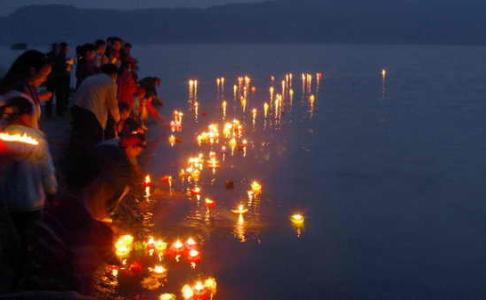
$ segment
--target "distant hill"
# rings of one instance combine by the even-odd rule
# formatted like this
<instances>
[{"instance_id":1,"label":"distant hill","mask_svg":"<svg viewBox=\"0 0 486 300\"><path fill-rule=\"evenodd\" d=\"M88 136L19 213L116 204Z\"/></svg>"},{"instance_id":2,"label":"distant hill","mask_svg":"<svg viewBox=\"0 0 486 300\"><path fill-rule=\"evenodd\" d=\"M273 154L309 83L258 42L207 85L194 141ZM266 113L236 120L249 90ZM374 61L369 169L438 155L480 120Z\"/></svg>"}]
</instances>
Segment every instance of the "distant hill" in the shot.
<instances>
[{"instance_id":1,"label":"distant hill","mask_svg":"<svg viewBox=\"0 0 486 300\"><path fill-rule=\"evenodd\" d=\"M481 0L279 0L261 3L235 4L206 8L150 9L127 11L84 9L58 5L29 6L18 10L9 16L0 18L0 45L26 41L30 44L44 44L60 40L75 42L82 42L112 35L119 35L134 43L341 43L402 43L425 44L486 44L486 19L483 15L486 10L486 1Z\"/></svg>"}]
</instances>

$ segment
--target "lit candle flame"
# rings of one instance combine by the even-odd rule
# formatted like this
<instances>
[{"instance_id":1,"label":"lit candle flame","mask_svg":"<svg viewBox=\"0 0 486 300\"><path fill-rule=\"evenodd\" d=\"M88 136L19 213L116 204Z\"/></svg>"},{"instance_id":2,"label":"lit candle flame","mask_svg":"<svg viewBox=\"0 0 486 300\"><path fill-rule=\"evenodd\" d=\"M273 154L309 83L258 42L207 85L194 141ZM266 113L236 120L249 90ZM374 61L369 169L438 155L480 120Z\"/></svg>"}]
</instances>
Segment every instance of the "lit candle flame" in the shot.
<instances>
[{"instance_id":1,"label":"lit candle flame","mask_svg":"<svg viewBox=\"0 0 486 300\"><path fill-rule=\"evenodd\" d=\"M169 140L169 145L172 147L174 147L176 143L176 138L172 133L169 137L168 142Z\"/></svg>"},{"instance_id":2,"label":"lit candle flame","mask_svg":"<svg viewBox=\"0 0 486 300\"><path fill-rule=\"evenodd\" d=\"M115 252L118 257L126 257L129 255L133 248L133 244L134 238L132 235L127 234L120 237L119 238L115 243Z\"/></svg>"},{"instance_id":3,"label":"lit candle flame","mask_svg":"<svg viewBox=\"0 0 486 300\"><path fill-rule=\"evenodd\" d=\"M184 299L189 299L193 298L194 294L193 288L189 285L188 284L184 285L181 291L182 295Z\"/></svg>"},{"instance_id":4,"label":"lit candle flame","mask_svg":"<svg viewBox=\"0 0 486 300\"><path fill-rule=\"evenodd\" d=\"M16 134L0 133L0 140L7 142L20 143L32 145L38 145L39 143L37 140L31 137L26 134Z\"/></svg>"},{"instance_id":5,"label":"lit candle flame","mask_svg":"<svg viewBox=\"0 0 486 300\"><path fill-rule=\"evenodd\" d=\"M251 184L251 189L255 195L259 196L262 192L262 186L259 182L255 181L254 180Z\"/></svg>"},{"instance_id":6,"label":"lit candle flame","mask_svg":"<svg viewBox=\"0 0 486 300\"><path fill-rule=\"evenodd\" d=\"M176 300L176 295L169 293L164 293L159 296L159 300Z\"/></svg>"},{"instance_id":7,"label":"lit candle flame","mask_svg":"<svg viewBox=\"0 0 486 300\"><path fill-rule=\"evenodd\" d=\"M305 219L303 215L299 213L294 213L296 214L291 215L290 219L293 224L299 226L303 225L305 221Z\"/></svg>"},{"instance_id":8,"label":"lit candle flame","mask_svg":"<svg viewBox=\"0 0 486 300\"><path fill-rule=\"evenodd\" d=\"M157 265L153 268L149 268L149 271L155 274L160 275L164 274L168 271L167 270L164 266L160 265Z\"/></svg>"}]
</instances>

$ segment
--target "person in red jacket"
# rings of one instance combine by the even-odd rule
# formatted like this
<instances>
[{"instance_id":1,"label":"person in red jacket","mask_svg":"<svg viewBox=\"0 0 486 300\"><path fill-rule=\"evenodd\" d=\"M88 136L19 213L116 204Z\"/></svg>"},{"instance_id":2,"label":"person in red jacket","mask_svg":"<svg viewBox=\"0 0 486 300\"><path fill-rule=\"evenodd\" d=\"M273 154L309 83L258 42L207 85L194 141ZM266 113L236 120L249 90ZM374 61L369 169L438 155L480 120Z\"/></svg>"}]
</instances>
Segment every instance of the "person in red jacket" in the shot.
<instances>
[{"instance_id":1,"label":"person in red jacket","mask_svg":"<svg viewBox=\"0 0 486 300\"><path fill-rule=\"evenodd\" d=\"M117 83L118 87L117 94L119 103L126 103L129 107L133 107L134 96L137 91L138 86L133 69L133 64L126 62L124 62L119 73Z\"/></svg>"}]
</instances>

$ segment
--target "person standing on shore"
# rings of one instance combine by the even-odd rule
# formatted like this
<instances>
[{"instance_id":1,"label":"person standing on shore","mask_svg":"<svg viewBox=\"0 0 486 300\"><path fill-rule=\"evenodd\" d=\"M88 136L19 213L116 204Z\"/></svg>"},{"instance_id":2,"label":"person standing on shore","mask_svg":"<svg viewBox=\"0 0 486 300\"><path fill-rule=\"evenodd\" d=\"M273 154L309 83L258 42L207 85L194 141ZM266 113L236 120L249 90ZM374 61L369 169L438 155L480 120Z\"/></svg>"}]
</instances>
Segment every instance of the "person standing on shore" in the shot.
<instances>
[{"instance_id":1,"label":"person standing on shore","mask_svg":"<svg viewBox=\"0 0 486 300\"><path fill-rule=\"evenodd\" d=\"M76 77L77 81L76 86L78 88L84 80L90 76L94 75L99 73L99 69L96 64L96 50L95 45L87 43L89 44L85 44L79 48L78 58L78 62L76 70Z\"/></svg>"},{"instance_id":2,"label":"person standing on shore","mask_svg":"<svg viewBox=\"0 0 486 300\"><path fill-rule=\"evenodd\" d=\"M7 126L1 131L6 134L28 136L36 143L26 144L16 142L17 153L13 153L3 164L0 176L0 196L5 202L11 218L20 238L22 252L28 248L29 237L37 222L42 221L43 210L48 199L57 193L57 181L53 162L45 136L36 126L37 121L34 106L30 100L25 97L17 96L7 100L2 109L2 117L6 120Z\"/></svg>"},{"instance_id":3,"label":"person standing on shore","mask_svg":"<svg viewBox=\"0 0 486 300\"><path fill-rule=\"evenodd\" d=\"M93 156L95 145L104 140L104 133L109 115L114 120L115 124L119 122L120 116L116 94L117 90L116 82L118 73L116 66L109 64L101 66L101 73L87 78L81 85L73 97L74 105L71 110L72 114L72 125L70 143L68 150L68 160L67 161L70 166L67 171L68 177L68 181L77 186L83 185L85 175L91 171L93 160Z\"/></svg>"},{"instance_id":4,"label":"person standing on shore","mask_svg":"<svg viewBox=\"0 0 486 300\"><path fill-rule=\"evenodd\" d=\"M53 65L53 70L49 77L47 84L48 90L56 95L56 112L58 116L63 116L67 109L70 91L71 72L73 61L68 58L68 45L65 41L60 43L53 45L53 50L47 54ZM52 115L52 99L46 103L46 113L48 116Z\"/></svg>"},{"instance_id":5,"label":"person standing on shore","mask_svg":"<svg viewBox=\"0 0 486 300\"><path fill-rule=\"evenodd\" d=\"M28 97L28 98L34 105L36 121L34 125L35 129L39 127L38 121L41 115L41 103L47 101L52 98L52 93L47 91L48 92L39 93L37 89L45 83L52 70L52 67L46 55L40 51L34 50L28 50L19 56L14 62L0 83L0 95L4 95L10 92L15 91L21 92Z\"/></svg>"},{"instance_id":6,"label":"person standing on shore","mask_svg":"<svg viewBox=\"0 0 486 300\"><path fill-rule=\"evenodd\" d=\"M106 50L107 44L106 46L106 41L100 39L95 41L96 61L96 65L99 69L102 65L109 63L108 59L106 56Z\"/></svg>"}]
</instances>

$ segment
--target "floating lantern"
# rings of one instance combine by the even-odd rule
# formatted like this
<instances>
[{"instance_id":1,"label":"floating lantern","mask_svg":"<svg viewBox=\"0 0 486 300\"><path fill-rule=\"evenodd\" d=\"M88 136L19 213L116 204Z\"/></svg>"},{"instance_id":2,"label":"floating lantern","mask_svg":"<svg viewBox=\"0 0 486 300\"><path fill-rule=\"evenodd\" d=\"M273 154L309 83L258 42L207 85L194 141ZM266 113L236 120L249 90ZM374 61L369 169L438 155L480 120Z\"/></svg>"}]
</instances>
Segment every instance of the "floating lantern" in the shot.
<instances>
[{"instance_id":1,"label":"floating lantern","mask_svg":"<svg viewBox=\"0 0 486 300\"><path fill-rule=\"evenodd\" d=\"M133 248L133 244L134 238L132 235L127 234L120 237L115 243L115 254L119 257L126 257L129 255Z\"/></svg>"},{"instance_id":2,"label":"floating lantern","mask_svg":"<svg viewBox=\"0 0 486 300\"><path fill-rule=\"evenodd\" d=\"M148 268L148 269L152 274L153 275L157 277L162 277L166 276L167 272L167 270L164 266L160 265L155 265L154 268Z\"/></svg>"},{"instance_id":3,"label":"floating lantern","mask_svg":"<svg viewBox=\"0 0 486 300\"><path fill-rule=\"evenodd\" d=\"M185 299L189 299L193 298L194 294L193 288L189 285L187 284L183 286L181 290L182 296Z\"/></svg>"},{"instance_id":4,"label":"floating lantern","mask_svg":"<svg viewBox=\"0 0 486 300\"><path fill-rule=\"evenodd\" d=\"M296 214L291 215L290 219L293 224L297 226L302 226L304 224L305 220L304 216L303 215L299 213L294 213Z\"/></svg>"},{"instance_id":5,"label":"floating lantern","mask_svg":"<svg viewBox=\"0 0 486 300\"><path fill-rule=\"evenodd\" d=\"M269 105L266 101L263 105L264 111L264 116L266 119L268 115Z\"/></svg>"},{"instance_id":6,"label":"floating lantern","mask_svg":"<svg viewBox=\"0 0 486 300\"><path fill-rule=\"evenodd\" d=\"M197 242L191 237L190 237L186 240L185 244L186 248L191 249L195 248L196 246L197 248Z\"/></svg>"},{"instance_id":7,"label":"floating lantern","mask_svg":"<svg viewBox=\"0 0 486 300\"><path fill-rule=\"evenodd\" d=\"M168 293L164 293L159 296L159 300L176 300L176 295L174 294Z\"/></svg>"},{"instance_id":8,"label":"floating lantern","mask_svg":"<svg viewBox=\"0 0 486 300\"><path fill-rule=\"evenodd\" d=\"M236 214L240 214L240 215L244 214L248 212L248 210L243 204L239 204L237 208L232 210L231 211Z\"/></svg>"},{"instance_id":9,"label":"floating lantern","mask_svg":"<svg viewBox=\"0 0 486 300\"><path fill-rule=\"evenodd\" d=\"M150 175L146 175L144 181L144 186L147 187L148 187L152 185L152 183Z\"/></svg>"},{"instance_id":10,"label":"floating lantern","mask_svg":"<svg viewBox=\"0 0 486 300\"><path fill-rule=\"evenodd\" d=\"M216 206L216 202L213 200L209 198L206 198L205 200L205 204L207 208L214 208Z\"/></svg>"},{"instance_id":11,"label":"floating lantern","mask_svg":"<svg viewBox=\"0 0 486 300\"><path fill-rule=\"evenodd\" d=\"M254 194L256 196L260 195L262 192L262 188L261 184L256 181L253 181L251 184L251 190Z\"/></svg>"},{"instance_id":12,"label":"floating lantern","mask_svg":"<svg viewBox=\"0 0 486 300\"><path fill-rule=\"evenodd\" d=\"M26 134L16 134L0 133L0 140L7 142L18 143L20 143L32 145L38 145L39 143L37 140L31 137Z\"/></svg>"},{"instance_id":13,"label":"floating lantern","mask_svg":"<svg viewBox=\"0 0 486 300\"><path fill-rule=\"evenodd\" d=\"M191 262L199 262L201 258L201 255L199 251L195 249L191 249L188 253L188 260Z\"/></svg>"},{"instance_id":14,"label":"floating lantern","mask_svg":"<svg viewBox=\"0 0 486 300\"><path fill-rule=\"evenodd\" d=\"M164 252L167 248L167 243L162 240L158 240L154 242L154 247L156 251L160 254L164 253Z\"/></svg>"},{"instance_id":15,"label":"floating lantern","mask_svg":"<svg viewBox=\"0 0 486 300\"><path fill-rule=\"evenodd\" d=\"M184 251L184 245L180 240L176 240L171 246L171 251L176 254L180 253Z\"/></svg>"},{"instance_id":16,"label":"floating lantern","mask_svg":"<svg viewBox=\"0 0 486 300\"><path fill-rule=\"evenodd\" d=\"M385 79L387 74L387 70L386 69L382 69L381 74L383 79Z\"/></svg>"},{"instance_id":17,"label":"floating lantern","mask_svg":"<svg viewBox=\"0 0 486 300\"><path fill-rule=\"evenodd\" d=\"M198 186L194 187L193 190L192 188L190 192L192 196L200 196L201 192L201 188Z\"/></svg>"},{"instance_id":18,"label":"floating lantern","mask_svg":"<svg viewBox=\"0 0 486 300\"><path fill-rule=\"evenodd\" d=\"M117 268L113 268L111 272L111 273L113 277L117 277L119 273L119 270Z\"/></svg>"},{"instance_id":19,"label":"floating lantern","mask_svg":"<svg viewBox=\"0 0 486 300\"><path fill-rule=\"evenodd\" d=\"M204 281L204 285L212 294L216 294L217 288L217 283L215 279L216 278L209 277Z\"/></svg>"},{"instance_id":20,"label":"floating lantern","mask_svg":"<svg viewBox=\"0 0 486 300\"><path fill-rule=\"evenodd\" d=\"M176 137L172 134L171 134L168 139L169 145L172 147L174 147L176 143Z\"/></svg>"}]
</instances>

